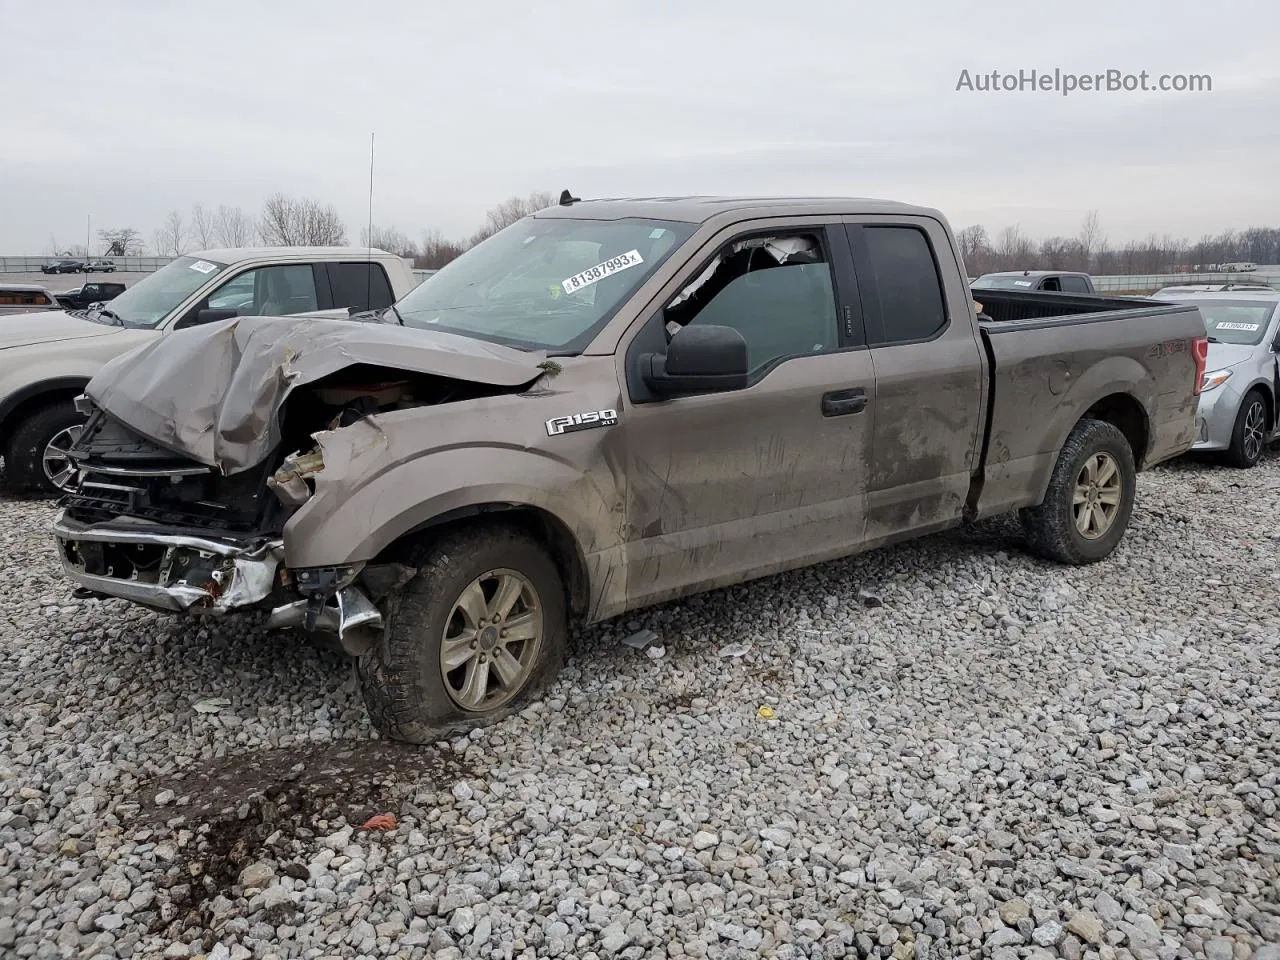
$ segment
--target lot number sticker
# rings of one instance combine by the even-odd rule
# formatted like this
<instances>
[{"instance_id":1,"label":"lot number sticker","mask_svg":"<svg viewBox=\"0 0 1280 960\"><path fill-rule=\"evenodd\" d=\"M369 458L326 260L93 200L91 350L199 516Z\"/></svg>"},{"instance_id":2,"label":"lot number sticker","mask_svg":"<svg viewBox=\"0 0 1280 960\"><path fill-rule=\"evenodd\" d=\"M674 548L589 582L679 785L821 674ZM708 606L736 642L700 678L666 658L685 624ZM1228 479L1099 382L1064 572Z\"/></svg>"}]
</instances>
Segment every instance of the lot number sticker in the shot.
<instances>
[{"instance_id":1,"label":"lot number sticker","mask_svg":"<svg viewBox=\"0 0 1280 960\"><path fill-rule=\"evenodd\" d=\"M629 252L610 259L587 269L562 281L561 286L566 294L572 294L616 273L643 263L643 259L636 249Z\"/></svg>"},{"instance_id":2,"label":"lot number sticker","mask_svg":"<svg viewBox=\"0 0 1280 960\"><path fill-rule=\"evenodd\" d=\"M1260 324L1255 324L1239 322L1220 322L1216 324L1216 329L1221 330L1228 330L1248 332L1255 332L1260 328Z\"/></svg>"},{"instance_id":3,"label":"lot number sticker","mask_svg":"<svg viewBox=\"0 0 1280 960\"><path fill-rule=\"evenodd\" d=\"M194 270L203 274L209 274L217 269L216 265L203 260L199 260L190 265L190 269Z\"/></svg>"}]
</instances>

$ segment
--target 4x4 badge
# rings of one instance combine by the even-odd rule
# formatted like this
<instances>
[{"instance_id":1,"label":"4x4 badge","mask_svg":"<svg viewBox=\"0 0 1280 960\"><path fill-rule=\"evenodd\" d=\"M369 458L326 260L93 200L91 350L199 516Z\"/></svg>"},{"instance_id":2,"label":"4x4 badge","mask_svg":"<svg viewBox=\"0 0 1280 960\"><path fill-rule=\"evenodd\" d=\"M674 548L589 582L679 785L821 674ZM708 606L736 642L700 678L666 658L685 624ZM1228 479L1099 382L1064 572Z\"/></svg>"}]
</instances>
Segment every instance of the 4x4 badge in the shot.
<instances>
[{"instance_id":1,"label":"4x4 badge","mask_svg":"<svg viewBox=\"0 0 1280 960\"><path fill-rule=\"evenodd\" d=\"M598 427L615 425L618 418L617 411L613 409L600 410L552 418L546 421L546 428L549 436L553 436Z\"/></svg>"}]
</instances>

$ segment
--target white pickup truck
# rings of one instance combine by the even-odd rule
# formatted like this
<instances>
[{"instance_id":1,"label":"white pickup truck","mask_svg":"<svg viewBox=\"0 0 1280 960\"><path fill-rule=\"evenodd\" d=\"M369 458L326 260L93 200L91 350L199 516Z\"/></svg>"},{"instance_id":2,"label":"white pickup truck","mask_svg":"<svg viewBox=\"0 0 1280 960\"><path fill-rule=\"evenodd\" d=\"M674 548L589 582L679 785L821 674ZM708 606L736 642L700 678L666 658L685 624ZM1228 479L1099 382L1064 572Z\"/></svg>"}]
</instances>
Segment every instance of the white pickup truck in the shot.
<instances>
[{"instance_id":1,"label":"white pickup truck","mask_svg":"<svg viewBox=\"0 0 1280 960\"><path fill-rule=\"evenodd\" d=\"M73 400L108 360L172 331L231 317L306 315L347 317L351 312L385 309L408 293L418 282L404 259L384 251L347 247L278 247L207 250L179 257L108 302L84 311L44 312L0 318L0 452L6 465L0 480L7 488L59 493L74 476L74 467L65 452L78 436L84 419L74 408Z\"/></svg>"}]
</instances>

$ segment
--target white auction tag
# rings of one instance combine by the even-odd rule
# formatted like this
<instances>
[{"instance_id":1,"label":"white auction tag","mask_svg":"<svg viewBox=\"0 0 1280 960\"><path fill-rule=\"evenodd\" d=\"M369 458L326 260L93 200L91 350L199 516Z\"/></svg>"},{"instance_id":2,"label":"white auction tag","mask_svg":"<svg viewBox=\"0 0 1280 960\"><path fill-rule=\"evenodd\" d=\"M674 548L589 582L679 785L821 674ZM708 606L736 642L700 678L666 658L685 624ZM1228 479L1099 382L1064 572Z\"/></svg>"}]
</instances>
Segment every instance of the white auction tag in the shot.
<instances>
[{"instance_id":1,"label":"white auction tag","mask_svg":"<svg viewBox=\"0 0 1280 960\"><path fill-rule=\"evenodd\" d=\"M561 286L566 294L572 294L584 288L618 272L643 263L643 259L636 249L629 252L610 259L587 269L562 281Z\"/></svg>"}]
</instances>

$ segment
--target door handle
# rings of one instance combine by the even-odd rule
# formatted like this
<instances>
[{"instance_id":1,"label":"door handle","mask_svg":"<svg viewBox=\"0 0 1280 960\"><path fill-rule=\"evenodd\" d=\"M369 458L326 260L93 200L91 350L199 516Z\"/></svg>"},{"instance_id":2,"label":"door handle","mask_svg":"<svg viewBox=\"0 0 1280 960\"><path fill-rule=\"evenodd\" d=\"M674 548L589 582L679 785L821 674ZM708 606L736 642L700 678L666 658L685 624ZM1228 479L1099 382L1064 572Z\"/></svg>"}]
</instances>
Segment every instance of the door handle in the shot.
<instances>
[{"instance_id":1,"label":"door handle","mask_svg":"<svg viewBox=\"0 0 1280 960\"><path fill-rule=\"evenodd\" d=\"M831 391L823 394L821 408L823 417L831 417L855 414L864 410L868 402L864 388L852 388L843 390Z\"/></svg>"}]
</instances>

